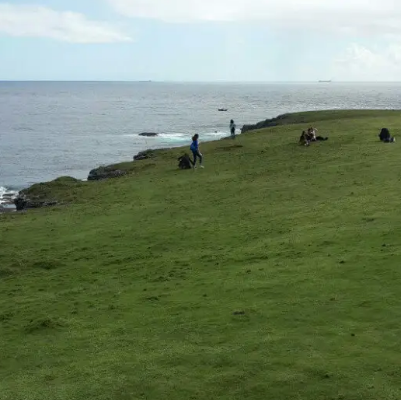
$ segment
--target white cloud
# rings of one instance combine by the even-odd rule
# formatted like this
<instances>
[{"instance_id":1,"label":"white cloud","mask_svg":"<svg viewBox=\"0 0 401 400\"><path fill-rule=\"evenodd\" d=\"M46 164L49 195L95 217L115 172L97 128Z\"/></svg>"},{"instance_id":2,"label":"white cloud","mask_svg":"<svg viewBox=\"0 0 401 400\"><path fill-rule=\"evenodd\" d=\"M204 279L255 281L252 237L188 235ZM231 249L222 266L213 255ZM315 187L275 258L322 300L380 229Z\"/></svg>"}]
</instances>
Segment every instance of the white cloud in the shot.
<instances>
[{"instance_id":1,"label":"white cloud","mask_svg":"<svg viewBox=\"0 0 401 400\"><path fill-rule=\"evenodd\" d=\"M401 35L401 2L397 0L261 0L106 0L121 14L132 17L157 19L169 22L222 21L266 21L271 27L278 27L311 30L331 29L331 30L364 34L380 34Z\"/></svg>"},{"instance_id":2,"label":"white cloud","mask_svg":"<svg viewBox=\"0 0 401 400\"><path fill-rule=\"evenodd\" d=\"M131 39L106 23L88 20L83 14L68 11L62 12L56 11L48 8L39 6L15 5L4 3L0 3L0 33L12 36L21 37L40 37L75 43L109 43L127 41Z\"/></svg>"},{"instance_id":3,"label":"white cloud","mask_svg":"<svg viewBox=\"0 0 401 400\"><path fill-rule=\"evenodd\" d=\"M337 80L370 81L399 81L401 74L401 45L397 44L393 44L380 49L376 49L368 48L357 44L353 44L348 47L344 53L335 59L333 69L333 74Z\"/></svg>"}]
</instances>

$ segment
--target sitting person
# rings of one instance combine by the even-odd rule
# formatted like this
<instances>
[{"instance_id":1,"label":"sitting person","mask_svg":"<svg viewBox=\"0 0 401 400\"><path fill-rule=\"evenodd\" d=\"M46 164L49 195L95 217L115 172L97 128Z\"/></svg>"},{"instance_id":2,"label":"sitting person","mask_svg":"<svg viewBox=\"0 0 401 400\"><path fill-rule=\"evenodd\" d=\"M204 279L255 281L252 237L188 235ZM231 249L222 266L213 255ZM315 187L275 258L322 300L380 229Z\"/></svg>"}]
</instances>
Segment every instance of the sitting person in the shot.
<instances>
[{"instance_id":1,"label":"sitting person","mask_svg":"<svg viewBox=\"0 0 401 400\"><path fill-rule=\"evenodd\" d=\"M316 128L310 127L308 130L308 134L310 138L311 141L324 141L328 140L328 137L316 136L316 135L318 131Z\"/></svg>"},{"instance_id":2,"label":"sitting person","mask_svg":"<svg viewBox=\"0 0 401 400\"><path fill-rule=\"evenodd\" d=\"M303 131L300 137L299 143L302 145L309 146L310 142L310 136L304 131Z\"/></svg>"},{"instance_id":3,"label":"sitting person","mask_svg":"<svg viewBox=\"0 0 401 400\"><path fill-rule=\"evenodd\" d=\"M316 136L317 130L317 129L311 127L309 128L308 128L307 132L303 131L300 138L300 144L307 146L309 146L310 142L319 141L324 141L328 140L328 137L325 138L321 136Z\"/></svg>"},{"instance_id":4,"label":"sitting person","mask_svg":"<svg viewBox=\"0 0 401 400\"><path fill-rule=\"evenodd\" d=\"M315 128L311 127L309 129L308 127L307 134L310 139L310 141L316 141L316 134L317 130Z\"/></svg>"},{"instance_id":5,"label":"sitting person","mask_svg":"<svg viewBox=\"0 0 401 400\"><path fill-rule=\"evenodd\" d=\"M395 142L395 137L391 137L391 135L388 129L387 128L383 128L380 133L379 136L380 141L384 142L385 143L391 143Z\"/></svg>"},{"instance_id":6,"label":"sitting person","mask_svg":"<svg viewBox=\"0 0 401 400\"><path fill-rule=\"evenodd\" d=\"M193 162L187 153L183 154L185 155L179 157L178 160L179 162L178 167L181 169L191 169L193 164Z\"/></svg>"}]
</instances>

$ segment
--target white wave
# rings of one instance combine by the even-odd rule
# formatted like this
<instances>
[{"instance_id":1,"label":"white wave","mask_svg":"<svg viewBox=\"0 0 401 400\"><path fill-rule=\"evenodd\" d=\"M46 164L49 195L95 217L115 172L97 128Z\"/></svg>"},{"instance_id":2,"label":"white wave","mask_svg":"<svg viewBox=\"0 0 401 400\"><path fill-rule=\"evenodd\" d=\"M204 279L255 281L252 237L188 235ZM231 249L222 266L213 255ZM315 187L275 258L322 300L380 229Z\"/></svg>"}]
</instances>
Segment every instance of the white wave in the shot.
<instances>
[{"instance_id":1,"label":"white wave","mask_svg":"<svg viewBox=\"0 0 401 400\"><path fill-rule=\"evenodd\" d=\"M189 140L190 136L188 134L182 133L166 133L158 135L158 138L164 141L185 141Z\"/></svg>"},{"instance_id":2,"label":"white wave","mask_svg":"<svg viewBox=\"0 0 401 400\"><path fill-rule=\"evenodd\" d=\"M18 192L18 191L8 189L2 186L0 186L0 204L3 204L10 203L10 200L12 200L17 196Z\"/></svg>"},{"instance_id":3,"label":"white wave","mask_svg":"<svg viewBox=\"0 0 401 400\"><path fill-rule=\"evenodd\" d=\"M156 136L142 136L138 134L127 134L121 135L124 137L131 138L135 138L138 143L143 142L163 142L180 141L190 140L190 135L182 133L161 133L163 134L159 134Z\"/></svg>"},{"instance_id":4,"label":"white wave","mask_svg":"<svg viewBox=\"0 0 401 400\"><path fill-rule=\"evenodd\" d=\"M123 134L122 137L128 137L132 138L130 137L136 137L134 138L142 137L138 135L140 134Z\"/></svg>"},{"instance_id":5,"label":"white wave","mask_svg":"<svg viewBox=\"0 0 401 400\"><path fill-rule=\"evenodd\" d=\"M211 137L209 136L216 137L223 137L229 135L227 132L219 131L216 131L212 132L208 132L200 133L200 137L205 136Z\"/></svg>"},{"instance_id":6,"label":"white wave","mask_svg":"<svg viewBox=\"0 0 401 400\"><path fill-rule=\"evenodd\" d=\"M165 134L161 134L157 137L167 139L173 139L186 140L190 142L194 133L167 133ZM224 137L229 135L229 133L221 131L210 131L204 132L200 131L198 132L194 132L199 134L200 138L200 139L205 138L213 139Z\"/></svg>"},{"instance_id":7,"label":"white wave","mask_svg":"<svg viewBox=\"0 0 401 400\"><path fill-rule=\"evenodd\" d=\"M150 146L174 146L183 145L186 143L191 143L193 134L198 133L200 137L200 141L209 141L218 140L222 138L230 136L230 133L218 130L213 131L209 131L203 132L202 131L185 133L179 132L161 133L153 137L141 136L138 134L126 134L122 135L122 136L136 139L136 143L145 143ZM237 130L237 135L241 133L241 131Z\"/></svg>"}]
</instances>

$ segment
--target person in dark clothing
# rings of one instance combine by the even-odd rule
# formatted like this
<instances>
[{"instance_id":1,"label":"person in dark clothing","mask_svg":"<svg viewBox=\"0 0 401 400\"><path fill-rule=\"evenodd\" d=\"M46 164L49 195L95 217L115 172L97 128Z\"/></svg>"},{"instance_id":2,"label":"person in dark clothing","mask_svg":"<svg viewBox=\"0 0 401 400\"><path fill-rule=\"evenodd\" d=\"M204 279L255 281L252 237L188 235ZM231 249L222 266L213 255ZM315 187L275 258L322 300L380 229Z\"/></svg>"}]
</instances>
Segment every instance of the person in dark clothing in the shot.
<instances>
[{"instance_id":1,"label":"person in dark clothing","mask_svg":"<svg viewBox=\"0 0 401 400\"><path fill-rule=\"evenodd\" d=\"M316 128L310 127L309 129L308 127L307 135L310 141L324 141L328 140L328 137L316 136L318 130Z\"/></svg>"},{"instance_id":2,"label":"person in dark clothing","mask_svg":"<svg viewBox=\"0 0 401 400\"><path fill-rule=\"evenodd\" d=\"M324 141L328 140L328 137L316 136L317 129L311 128L310 128L305 132L304 130L302 133L299 141L301 145L309 146L311 142L320 141Z\"/></svg>"},{"instance_id":3,"label":"person in dark clothing","mask_svg":"<svg viewBox=\"0 0 401 400\"><path fill-rule=\"evenodd\" d=\"M183 154L185 155L179 157L178 159L179 163L178 166L180 169L191 169L193 165L193 161L192 161L187 153Z\"/></svg>"},{"instance_id":4,"label":"person in dark clothing","mask_svg":"<svg viewBox=\"0 0 401 400\"><path fill-rule=\"evenodd\" d=\"M385 143L391 143L395 142L395 138L393 137L391 137L391 135L388 129L387 128L383 128L380 133L379 136L380 141L381 141Z\"/></svg>"},{"instance_id":5,"label":"person in dark clothing","mask_svg":"<svg viewBox=\"0 0 401 400\"><path fill-rule=\"evenodd\" d=\"M191 152L192 151L194 159L193 162L193 167L196 168L196 164L198 157L199 159L199 163L201 168L204 168L202 164L203 160L203 155L200 153L199 148L198 139L199 141L199 136L200 135L196 134L192 137L192 143L190 147Z\"/></svg>"},{"instance_id":6,"label":"person in dark clothing","mask_svg":"<svg viewBox=\"0 0 401 400\"><path fill-rule=\"evenodd\" d=\"M300 137L299 143L302 145L309 146L310 142L310 138L308 134L304 131L303 131Z\"/></svg>"},{"instance_id":7,"label":"person in dark clothing","mask_svg":"<svg viewBox=\"0 0 401 400\"><path fill-rule=\"evenodd\" d=\"M233 119L232 121L231 119L230 124L230 128L231 138L234 139L235 139L236 131L236 125Z\"/></svg>"}]
</instances>

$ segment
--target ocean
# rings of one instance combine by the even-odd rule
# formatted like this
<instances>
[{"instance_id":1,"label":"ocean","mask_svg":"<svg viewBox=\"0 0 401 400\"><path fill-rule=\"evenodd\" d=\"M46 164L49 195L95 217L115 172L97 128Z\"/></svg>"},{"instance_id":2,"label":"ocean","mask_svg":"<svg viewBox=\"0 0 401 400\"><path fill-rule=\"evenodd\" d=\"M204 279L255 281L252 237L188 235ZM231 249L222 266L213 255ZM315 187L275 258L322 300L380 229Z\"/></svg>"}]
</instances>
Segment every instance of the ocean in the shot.
<instances>
[{"instance_id":1,"label":"ocean","mask_svg":"<svg viewBox=\"0 0 401 400\"><path fill-rule=\"evenodd\" d=\"M325 109L401 109L401 83L368 83L364 84L336 83L215 84L136 82L0 82L0 204L9 195L34 183L46 181L67 175L82 179L86 178L90 170L101 165L131 160L136 153L144 149L189 145L193 133L199 133L202 141L214 140L229 135L229 119L234 119L239 129L245 124L252 123L289 112ZM154 138L138 136L142 132L155 132L161 134ZM228 112L219 112L217 108L227 108Z\"/></svg>"}]
</instances>

